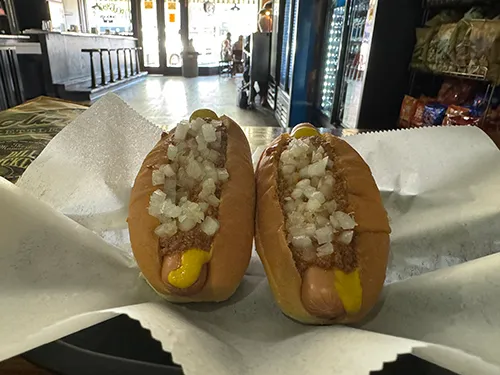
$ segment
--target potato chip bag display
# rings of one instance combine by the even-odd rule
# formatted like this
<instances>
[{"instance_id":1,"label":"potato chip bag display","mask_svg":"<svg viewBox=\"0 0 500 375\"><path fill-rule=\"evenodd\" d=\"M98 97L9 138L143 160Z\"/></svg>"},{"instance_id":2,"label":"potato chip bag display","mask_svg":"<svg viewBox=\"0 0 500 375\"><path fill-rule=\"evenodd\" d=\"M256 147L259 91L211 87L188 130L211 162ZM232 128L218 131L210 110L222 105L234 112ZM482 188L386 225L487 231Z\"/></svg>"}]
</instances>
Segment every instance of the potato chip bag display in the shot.
<instances>
[{"instance_id":1,"label":"potato chip bag display","mask_svg":"<svg viewBox=\"0 0 500 375\"><path fill-rule=\"evenodd\" d=\"M454 34L457 24L446 24L441 26L439 30L430 42L427 57L427 64L430 69L437 72L444 72L455 71L455 69L452 58L452 53L455 47L452 43L452 38Z\"/></svg>"},{"instance_id":2,"label":"potato chip bag display","mask_svg":"<svg viewBox=\"0 0 500 375\"><path fill-rule=\"evenodd\" d=\"M414 115L417 105L418 101L417 99L407 95L404 98L401 108L400 114L399 125L402 128L407 128L411 126L411 121Z\"/></svg>"},{"instance_id":3,"label":"potato chip bag display","mask_svg":"<svg viewBox=\"0 0 500 375\"><path fill-rule=\"evenodd\" d=\"M447 78L442 85L438 94L437 101L443 104L450 105L462 105L470 99L472 94L477 86L475 82L464 80L452 78Z\"/></svg>"},{"instance_id":4,"label":"potato chip bag display","mask_svg":"<svg viewBox=\"0 0 500 375\"><path fill-rule=\"evenodd\" d=\"M470 47L470 60L467 73L474 75L486 76L487 79L496 84L500 83L500 21L496 20L471 20Z\"/></svg>"},{"instance_id":5,"label":"potato chip bag display","mask_svg":"<svg viewBox=\"0 0 500 375\"><path fill-rule=\"evenodd\" d=\"M431 27L437 27L441 26L445 24L455 23L461 19L462 17L462 13L458 11L454 10L443 10L435 16L426 22L426 26Z\"/></svg>"},{"instance_id":6,"label":"potato chip bag display","mask_svg":"<svg viewBox=\"0 0 500 375\"><path fill-rule=\"evenodd\" d=\"M447 110L445 118L442 125L465 125L466 118L474 118L470 114L470 110L467 108L454 105L450 105Z\"/></svg>"},{"instance_id":7,"label":"potato chip bag display","mask_svg":"<svg viewBox=\"0 0 500 375\"><path fill-rule=\"evenodd\" d=\"M424 108L422 120L424 126L434 126L442 124L445 117L448 106L438 103L428 103Z\"/></svg>"},{"instance_id":8,"label":"potato chip bag display","mask_svg":"<svg viewBox=\"0 0 500 375\"><path fill-rule=\"evenodd\" d=\"M423 126L423 117L425 109L426 104L432 101L432 99L427 97L422 96L417 102L414 115L413 116L411 122L411 127L419 127Z\"/></svg>"},{"instance_id":9,"label":"potato chip bag display","mask_svg":"<svg viewBox=\"0 0 500 375\"><path fill-rule=\"evenodd\" d=\"M417 41L414 50L411 62L411 67L417 69L423 70L427 68L427 59L430 43L433 38L439 29L440 28L435 27L431 28L416 28L416 37Z\"/></svg>"},{"instance_id":10,"label":"potato chip bag display","mask_svg":"<svg viewBox=\"0 0 500 375\"><path fill-rule=\"evenodd\" d=\"M458 73L467 73L470 62L470 37L472 29L471 21L467 19L462 19L457 25L455 29L454 33L452 37L452 43L454 46L451 55L452 60L455 66Z\"/></svg>"}]
</instances>

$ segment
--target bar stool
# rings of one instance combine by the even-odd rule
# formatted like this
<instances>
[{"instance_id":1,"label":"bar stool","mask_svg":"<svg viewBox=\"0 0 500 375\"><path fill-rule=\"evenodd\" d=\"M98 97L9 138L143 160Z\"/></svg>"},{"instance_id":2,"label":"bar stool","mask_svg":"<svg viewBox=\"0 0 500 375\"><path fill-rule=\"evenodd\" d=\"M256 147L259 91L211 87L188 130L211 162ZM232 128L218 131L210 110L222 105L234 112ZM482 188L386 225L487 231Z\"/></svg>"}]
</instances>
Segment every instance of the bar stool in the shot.
<instances>
[{"instance_id":1,"label":"bar stool","mask_svg":"<svg viewBox=\"0 0 500 375\"><path fill-rule=\"evenodd\" d=\"M108 50L106 49L99 49L100 64L101 76L101 85L105 86L107 84L106 79L105 71L104 67L103 52L105 52Z\"/></svg>"},{"instance_id":2,"label":"bar stool","mask_svg":"<svg viewBox=\"0 0 500 375\"><path fill-rule=\"evenodd\" d=\"M123 49L124 63L124 78L128 78L129 76L129 74L127 62L127 51L126 53L127 48L121 48L122 51Z\"/></svg>"},{"instance_id":3,"label":"bar stool","mask_svg":"<svg viewBox=\"0 0 500 375\"><path fill-rule=\"evenodd\" d=\"M91 88L96 88L97 86L96 81L96 77L94 64L93 53L98 53L101 51L98 49L82 49L81 52L84 53L89 53L90 58L91 78Z\"/></svg>"},{"instance_id":4,"label":"bar stool","mask_svg":"<svg viewBox=\"0 0 500 375\"><path fill-rule=\"evenodd\" d=\"M140 72L140 66L139 51L142 51L142 47L137 47L135 48L136 66L136 74L139 74Z\"/></svg>"},{"instance_id":5,"label":"bar stool","mask_svg":"<svg viewBox=\"0 0 500 375\"><path fill-rule=\"evenodd\" d=\"M128 50L130 65L130 76L134 76L135 74L133 66L132 49L133 48L126 48L127 52Z\"/></svg>"},{"instance_id":6,"label":"bar stool","mask_svg":"<svg viewBox=\"0 0 500 375\"><path fill-rule=\"evenodd\" d=\"M124 50L121 48L117 48L116 51L117 60L118 70L118 80L121 80L123 78L122 75L121 68L120 55L120 51Z\"/></svg>"},{"instance_id":7,"label":"bar stool","mask_svg":"<svg viewBox=\"0 0 500 375\"><path fill-rule=\"evenodd\" d=\"M109 82L112 83L116 82L115 81L114 77L114 73L112 61L112 57L111 53L116 50L114 49L107 49L109 60L109 74L110 78Z\"/></svg>"},{"instance_id":8,"label":"bar stool","mask_svg":"<svg viewBox=\"0 0 500 375\"><path fill-rule=\"evenodd\" d=\"M16 47L12 46L0 46L0 111L15 106L24 102L25 101L24 90L20 69L16 52Z\"/></svg>"}]
</instances>

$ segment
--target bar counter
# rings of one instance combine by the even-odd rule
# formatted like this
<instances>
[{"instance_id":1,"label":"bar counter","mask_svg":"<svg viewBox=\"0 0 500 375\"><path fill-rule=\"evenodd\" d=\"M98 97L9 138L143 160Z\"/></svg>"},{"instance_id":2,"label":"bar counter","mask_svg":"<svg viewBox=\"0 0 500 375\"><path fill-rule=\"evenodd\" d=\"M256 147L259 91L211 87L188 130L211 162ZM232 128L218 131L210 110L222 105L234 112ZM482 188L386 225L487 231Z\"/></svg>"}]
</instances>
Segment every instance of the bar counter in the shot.
<instances>
[{"instance_id":1,"label":"bar counter","mask_svg":"<svg viewBox=\"0 0 500 375\"><path fill-rule=\"evenodd\" d=\"M112 35L102 35L67 32L50 32L32 29L24 31L24 34L29 36L32 42L39 42L42 54L45 95L65 98L62 94L67 87L80 84L84 86L87 85L90 78L90 61L87 53L82 53L82 49L108 49L113 50L127 48L135 48L137 45L137 39L132 37ZM114 73L117 74L118 67L117 63L116 52L112 56ZM109 77L109 64L104 64L105 75ZM101 76L99 68L96 68L98 82ZM98 59L96 55L94 64L98 67Z\"/></svg>"}]
</instances>

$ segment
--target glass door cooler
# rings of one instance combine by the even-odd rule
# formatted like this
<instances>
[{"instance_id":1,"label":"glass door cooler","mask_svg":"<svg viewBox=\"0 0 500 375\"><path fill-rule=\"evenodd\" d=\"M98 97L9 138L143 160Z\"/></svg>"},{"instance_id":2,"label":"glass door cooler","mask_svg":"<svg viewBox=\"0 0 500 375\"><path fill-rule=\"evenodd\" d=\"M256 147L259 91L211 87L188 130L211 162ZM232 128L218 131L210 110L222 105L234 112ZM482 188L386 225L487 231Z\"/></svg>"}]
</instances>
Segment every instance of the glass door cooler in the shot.
<instances>
[{"instance_id":1,"label":"glass door cooler","mask_svg":"<svg viewBox=\"0 0 500 375\"><path fill-rule=\"evenodd\" d=\"M340 97L337 117L341 126L348 128L356 128L357 126L360 107L360 100L362 96L365 73L369 57L369 52L371 44L372 26L373 28L376 6L376 0L354 0L350 9L349 20L349 37L346 48L345 65L342 80L340 83Z\"/></svg>"},{"instance_id":2,"label":"glass door cooler","mask_svg":"<svg viewBox=\"0 0 500 375\"><path fill-rule=\"evenodd\" d=\"M328 24L325 33L324 39L326 46L323 52L323 59L324 63L321 71L319 84L320 88L319 92L320 96L319 103L319 108L323 115L330 116L333 109L339 64L341 60L342 38L345 20L345 5L338 5L333 2L329 6L329 11Z\"/></svg>"},{"instance_id":3,"label":"glass door cooler","mask_svg":"<svg viewBox=\"0 0 500 375\"><path fill-rule=\"evenodd\" d=\"M280 125L285 128L290 127L302 122L310 121L310 114L313 102L309 99L311 77L316 67L318 58L316 54L319 30L324 26L316 21L323 6L322 2L306 0L280 0L280 3L284 3L280 9L283 15L282 36L279 48L280 52L280 59L276 98L275 115Z\"/></svg>"},{"instance_id":4,"label":"glass door cooler","mask_svg":"<svg viewBox=\"0 0 500 375\"><path fill-rule=\"evenodd\" d=\"M291 59L291 46L292 42L295 38L294 31L296 28L294 24L295 18L293 13L294 7L294 3L299 4L299 0L281 0L284 1L283 17L283 28L281 45L279 78L276 101L275 115L279 123L283 127L287 127L289 120L290 98L290 80L293 70L293 59Z\"/></svg>"},{"instance_id":5,"label":"glass door cooler","mask_svg":"<svg viewBox=\"0 0 500 375\"><path fill-rule=\"evenodd\" d=\"M415 29L422 20L421 0L357 0L337 1L333 0L325 22L328 26L324 38L323 56L321 61L320 78L316 91L316 103L313 120L319 126L371 129L384 129L396 127L401 102L409 80L409 65L415 40Z\"/></svg>"}]
</instances>

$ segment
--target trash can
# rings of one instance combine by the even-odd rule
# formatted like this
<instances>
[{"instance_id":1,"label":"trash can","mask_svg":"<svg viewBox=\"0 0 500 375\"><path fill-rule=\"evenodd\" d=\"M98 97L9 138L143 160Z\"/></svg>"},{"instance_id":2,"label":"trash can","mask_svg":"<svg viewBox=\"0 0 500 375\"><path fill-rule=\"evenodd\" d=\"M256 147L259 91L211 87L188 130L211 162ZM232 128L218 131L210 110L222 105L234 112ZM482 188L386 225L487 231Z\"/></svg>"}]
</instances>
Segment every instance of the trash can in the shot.
<instances>
[{"instance_id":1,"label":"trash can","mask_svg":"<svg viewBox=\"0 0 500 375\"><path fill-rule=\"evenodd\" d=\"M182 73L183 77L191 78L192 77L198 77L199 74L198 69L198 57L199 53L197 52L183 52L182 57L183 58Z\"/></svg>"}]
</instances>

